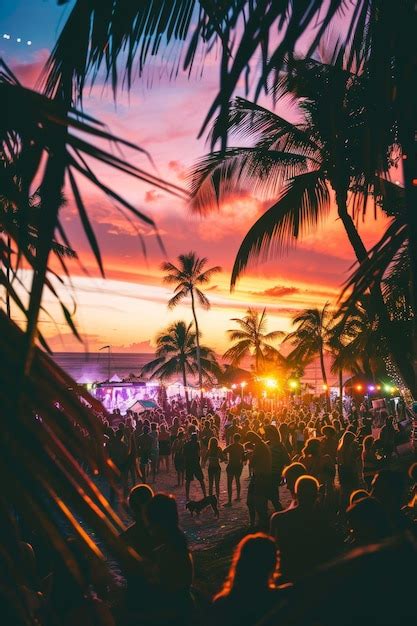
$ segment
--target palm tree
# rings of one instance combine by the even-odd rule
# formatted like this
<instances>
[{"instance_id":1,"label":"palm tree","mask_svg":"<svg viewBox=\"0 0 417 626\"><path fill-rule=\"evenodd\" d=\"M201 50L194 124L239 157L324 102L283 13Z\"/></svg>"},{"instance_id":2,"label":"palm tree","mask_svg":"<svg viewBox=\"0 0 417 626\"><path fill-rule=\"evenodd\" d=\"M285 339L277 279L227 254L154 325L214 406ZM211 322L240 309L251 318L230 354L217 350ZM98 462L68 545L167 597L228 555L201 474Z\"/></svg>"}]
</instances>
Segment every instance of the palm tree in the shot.
<instances>
[{"instance_id":1,"label":"palm tree","mask_svg":"<svg viewBox=\"0 0 417 626\"><path fill-rule=\"evenodd\" d=\"M201 258L197 257L196 253L192 251L186 254L182 254L177 257L178 265L175 265L169 262L163 262L161 268L166 274L163 279L165 283L174 286L174 296L169 300L168 305L170 309L174 308L188 296L191 300L191 306L196 332L197 360L200 392L202 395L202 377L203 371L201 359L200 340L200 333L196 310L196 299L204 309L208 310L210 307L210 302L202 290L201 286L207 286L214 274L221 272L221 266L216 266L205 270L208 260L207 258Z\"/></svg>"},{"instance_id":2,"label":"palm tree","mask_svg":"<svg viewBox=\"0 0 417 626\"><path fill-rule=\"evenodd\" d=\"M267 316L265 307L261 312L251 308L249 308L243 318L231 318L237 325L239 329L232 329L227 331L230 340L237 343L233 345L224 353L223 358L230 361L232 365L237 366L244 358L249 356L254 357L255 364L254 368L256 376L260 373L264 364L275 358L280 361L284 362L284 358L280 354L277 348L271 343L284 336L283 331L275 331L267 332Z\"/></svg>"},{"instance_id":3,"label":"palm tree","mask_svg":"<svg viewBox=\"0 0 417 626\"><path fill-rule=\"evenodd\" d=\"M290 343L293 348L287 359L293 362L302 362L317 356L319 357L323 383L328 407L330 405L327 374L324 360L325 350L328 345L331 321L329 310L329 305L327 302L322 309L316 308L306 309L293 318L293 325L298 327L295 330L287 335L284 341Z\"/></svg>"},{"instance_id":4,"label":"palm tree","mask_svg":"<svg viewBox=\"0 0 417 626\"><path fill-rule=\"evenodd\" d=\"M213 382L213 375L218 377L220 370L214 351L207 347L201 345L197 351L197 335L192 330L192 323L187 325L184 321L176 321L159 334L156 340L156 346L155 358L144 366L141 371L141 375L162 380L169 379L178 374L182 376L187 408L189 411L189 400L187 388L187 379L189 375L193 376L201 371L209 382ZM199 355L199 360L197 365L197 355Z\"/></svg>"},{"instance_id":5,"label":"palm tree","mask_svg":"<svg viewBox=\"0 0 417 626\"><path fill-rule=\"evenodd\" d=\"M340 60L336 67L308 59L303 61L293 61L276 85L277 98L289 96L297 99L297 111L302 114L301 122L294 123L259 105L239 97L231 104L228 121L228 132L237 138L250 139L253 146L238 146L211 153L198 162L191 173L191 205L194 211L203 213L214 209L221 198L238 189L247 189L273 199L272 205L249 230L240 247L234 265L231 282L233 286L250 261L259 258L264 259L287 250L305 233L315 228L328 215L330 208L330 188L334 193L339 216L358 261L362 263L367 257L367 253L348 208L350 201L354 219L363 210L371 193L381 204L387 189L396 188L386 180L391 163L390 159L372 158L373 137L368 135L369 112L361 101L365 79L344 70ZM392 134L381 131L377 145L385 141L386 153L393 142ZM216 122L212 132L218 134Z\"/></svg>"},{"instance_id":6,"label":"palm tree","mask_svg":"<svg viewBox=\"0 0 417 626\"><path fill-rule=\"evenodd\" d=\"M400 153L391 127L382 127L380 132L371 132L372 102L366 100L367 76L354 74L343 69L343 58L339 56L335 66L323 64L312 60L292 61L275 86L277 97L290 96L298 98L297 110L302 113L302 120L296 124L252 102L239 98L232 103L228 120L228 131L237 138L251 139L253 146L233 147L210 154L197 163L191 175L192 206L195 211L206 212L216 206L218 200L237 189L250 187L254 192L274 199L272 206L259 218L244 237L235 260L231 280L232 288L250 262L259 258L263 260L286 251L305 233L315 228L327 216L330 209L330 190L334 193L338 214L358 262L363 265L368 262L368 253L353 220L366 210L370 196L376 206L392 216L403 204L401 188L388 180L390 168L399 161ZM396 339L396 333L387 310L379 283L374 282L371 289L372 298L365 298L369 319L377 318L386 337L391 355L409 385L414 386ZM219 134L214 123L213 134Z\"/></svg>"}]
</instances>

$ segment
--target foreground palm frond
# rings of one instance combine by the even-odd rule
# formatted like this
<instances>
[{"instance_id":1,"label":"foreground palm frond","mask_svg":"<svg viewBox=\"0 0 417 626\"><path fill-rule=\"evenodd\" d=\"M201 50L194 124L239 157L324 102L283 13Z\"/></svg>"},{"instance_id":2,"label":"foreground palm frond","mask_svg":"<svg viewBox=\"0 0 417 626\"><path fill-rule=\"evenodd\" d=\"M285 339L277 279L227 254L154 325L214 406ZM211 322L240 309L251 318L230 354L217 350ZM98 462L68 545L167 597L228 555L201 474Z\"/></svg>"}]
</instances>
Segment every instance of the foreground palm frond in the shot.
<instances>
[{"instance_id":1,"label":"foreground palm frond","mask_svg":"<svg viewBox=\"0 0 417 626\"><path fill-rule=\"evenodd\" d=\"M205 56L217 43L220 49L221 87L207 115L205 127L216 112L220 110L220 119L227 120L228 104L239 81L245 73L247 79L253 59L259 55L261 68L259 79L256 84L258 93L267 83L270 76L278 72L287 53L293 51L299 37L311 26L316 34L312 49L316 48L321 35L344 4L344 0L331 1L330 6L322 0L294 4L291 0L265 0L255 3L249 0L227 0L223 2L208 2L204 0L128 0L76 0L47 65L45 80L47 93L51 95L69 90L73 100L81 96L89 73L94 81L100 71L116 91L122 75L129 87L135 75L142 75L153 57L155 65L161 62L171 76L176 76L180 69L191 70L196 63L204 63ZM316 19L324 5L326 10L317 27ZM68 0L60 0L62 5Z\"/></svg>"},{"instance_id":2,"label":"foreground palm frond","mask_svg":"<svg viewBox=\"0 0 417 626\"><path fill-rule=\"evenodd\" d=\"M30 528L41 541L52 548L56 558L78 586L86 589L90 583L83 562L88 561L98 567L104 580L109 577L103 554L103 547L127 564L132 558L118 540L118 534L124 526L92 479L99 476L112 483L116 474L106 454L104 432L99 415L103 413L102 406L58 367L47 355L36 348L30 375L22 376L21 362L25 351L25 337L23 332L1 312L0 317L0 331L2 352L0 397L2 432L0 447L0 461L1 477L0 504L3 528L7 519L11 529L17 517L20 527ZM19 537L17 531L14 540L4 537L0 558L3 564L8 564L9 571L25 572L21 568L12 566L20 561ZM17 580L5 580L2 573L2 592L7 585L16 594L21 587ZM72 544L66 540L65 527L73 539ZM22 591L21 607L25 607L25 599Z\"/></svg>"},{"instance_id":3,"label":"foreground palm frond","mask_svg":"<svg viewBox=\"0 0 417 626\"><path fill-rule=\"evenodd\" d=\"M182 189L156 177L145 170L98 146L92 141L103 141L114 142L146 155L145 151L133 144L110 134L100 122L73 108L66 109L60 99L54 100L22 86L4 63L0 61L0 100L6 104L0 120L0 182L2 199L13 211L1 214L0 227L14 244L21 257L34 272L29 307L25 313L28 319L28 330L27 334L29 350L33 344L44 284L56 295L47 277L49 255L58 233L61 245L70 248L64 225L60 218L60 209L62 205L62 190L65 183L69 184L82 226L101 272L105 273L99 246L79 188L79 178L87 180L123 208L129 211L149 228L156 232L156 226L151 218L137 209L117 192L97 177L92 168L93 163L100 163L171 193L184 196ZM30 201L34 183L40 179L37 185L40 209L33 224ZM30 244L33 240L33 225L38 233L35 251ZM16 293L8 288L16 304L20 307ZM70 322L71 315L64 309L65 318ZM9 219L12 214L18 215L20 219ZM3 275L2 282L8 285L8 279Z\"/></svg>"}]
</instances>

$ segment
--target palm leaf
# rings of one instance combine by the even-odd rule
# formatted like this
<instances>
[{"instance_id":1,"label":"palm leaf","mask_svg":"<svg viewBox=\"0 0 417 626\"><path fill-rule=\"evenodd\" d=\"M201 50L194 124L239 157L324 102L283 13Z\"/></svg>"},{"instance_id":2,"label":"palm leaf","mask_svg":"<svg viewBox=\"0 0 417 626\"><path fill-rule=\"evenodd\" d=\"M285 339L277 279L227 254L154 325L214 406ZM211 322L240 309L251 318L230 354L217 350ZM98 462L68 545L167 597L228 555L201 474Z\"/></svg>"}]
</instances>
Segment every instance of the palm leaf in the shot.
<instances>
[{"instance_id":1,"label":"palm leaf","mask_svg":"<svg viewBox=\"0 0 417 626\"><path fill-rule=\"evenodd\" d=\"M232 289L240 275L251 261L257 259L265 260L271 257L282 253L295 244L303 233L316 226L328 213L330 209L330 198L326 183L320 171L312 171L298 176L290 181L283 190L280 199L258 219L246 235L237 253L232 272L231 283Z\"/></svg>"},{"instance_id":2,"label":"palm leaf","mask_svg":"<svg viewBox=\"0 0 417 626\"><path fill-rule=\"evenodd\" d=\"M189 175L190 194L191 198L190 206L193 211L204 214L213 209L222 201L235 194L237 190L251 189L253 193L269 197L276 194L286 179L291 178L307 169L306 158L302 155L260 147L232 147L222 151L213 152L199 160Z\"/></svg>"}]
</instances>

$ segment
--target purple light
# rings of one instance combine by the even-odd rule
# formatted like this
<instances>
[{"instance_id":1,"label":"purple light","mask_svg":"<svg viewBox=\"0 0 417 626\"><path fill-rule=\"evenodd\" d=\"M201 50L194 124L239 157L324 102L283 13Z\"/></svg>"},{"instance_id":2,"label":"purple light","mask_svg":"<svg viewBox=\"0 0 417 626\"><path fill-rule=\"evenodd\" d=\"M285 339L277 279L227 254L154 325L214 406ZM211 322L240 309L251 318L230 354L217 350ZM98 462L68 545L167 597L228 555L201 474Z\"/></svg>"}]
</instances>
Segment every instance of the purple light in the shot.
<instances>
[{"instance_id":1,"label":"purple light","mask_svg":"<svg viewBox=\"0 0 417 626\"><path fill-rule=\"evenodd\" d=\"M368 388L370 392L371 390L371 392L375 391L375 387L374 385L370 385Z\"/></svg>"}]
</instances>

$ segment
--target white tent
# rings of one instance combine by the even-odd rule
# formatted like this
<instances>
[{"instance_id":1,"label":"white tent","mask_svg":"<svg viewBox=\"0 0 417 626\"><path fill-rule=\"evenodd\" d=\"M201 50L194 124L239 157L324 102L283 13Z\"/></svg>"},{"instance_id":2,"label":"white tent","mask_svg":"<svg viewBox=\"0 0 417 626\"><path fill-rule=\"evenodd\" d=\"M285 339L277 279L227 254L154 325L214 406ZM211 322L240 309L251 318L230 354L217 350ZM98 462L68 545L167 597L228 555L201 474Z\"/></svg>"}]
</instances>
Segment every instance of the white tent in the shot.
<instances>
[{"instance_id":1,"label":"white tent","mask_svg":"<svg viewBox=\"0 0 417 626\"><path fill-rule=\"evenodd\" d=\"M80 384L86 384L93 383L94 381L91 375L88 375L84 373L77 379L77 383Z\"/></svg>"},{"instance_id":2,"label":"white tent","mask_svg":"<svg viewBox=\"0 0 417 626\"><path fill-rule=\"evenodd\" d=\"M116 374L114 374L110 379L110 381L108 382L115 383L122 382L122 379Z\"/></svg>"}]
</instances>

